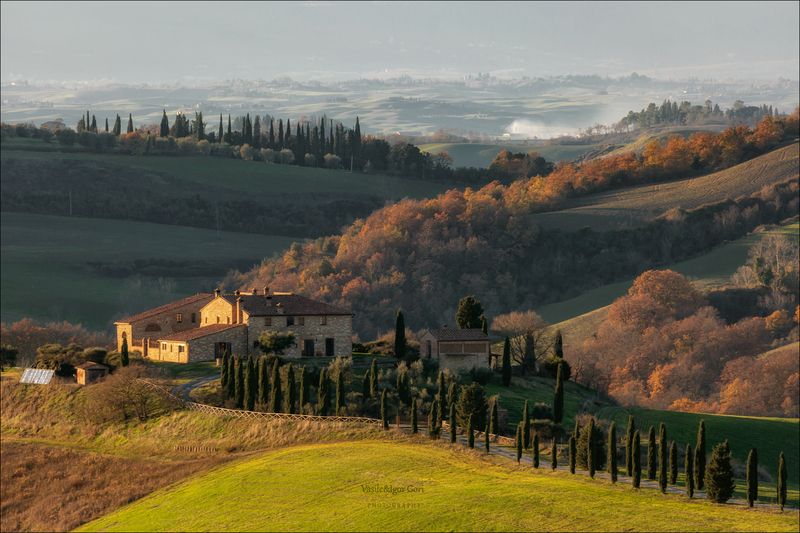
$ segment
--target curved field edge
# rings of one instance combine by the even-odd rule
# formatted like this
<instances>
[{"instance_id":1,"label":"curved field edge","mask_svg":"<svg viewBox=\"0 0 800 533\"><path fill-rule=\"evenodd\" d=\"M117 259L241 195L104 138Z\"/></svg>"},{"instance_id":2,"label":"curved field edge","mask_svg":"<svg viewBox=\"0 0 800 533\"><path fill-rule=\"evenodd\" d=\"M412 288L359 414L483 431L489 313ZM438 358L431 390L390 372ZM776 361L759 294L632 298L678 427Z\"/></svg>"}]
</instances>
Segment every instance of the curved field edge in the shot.
<instances>
[{"instance_id":1,"label":"curved field edge","mask_svg":"<svg viewBox=\"0 0 800 533\"><path fill-rule=\"evenodd\" d=\"M683 496L665 496L650 490L637 491L628 486L556 472L500 464L476 452L451 450L440 446L368 441L302 446L275 451L194 477L169 489L159 491L131 505L84 526L78 531L232 531L351 530L355 531L524 530L532 531L587 530L621 531L635 529L655 531L796 531L799 524L796 510L781 513L772 509L753 510L733 505L716 505L700 500L689 501Z\"/></svg>"}]
</instances>

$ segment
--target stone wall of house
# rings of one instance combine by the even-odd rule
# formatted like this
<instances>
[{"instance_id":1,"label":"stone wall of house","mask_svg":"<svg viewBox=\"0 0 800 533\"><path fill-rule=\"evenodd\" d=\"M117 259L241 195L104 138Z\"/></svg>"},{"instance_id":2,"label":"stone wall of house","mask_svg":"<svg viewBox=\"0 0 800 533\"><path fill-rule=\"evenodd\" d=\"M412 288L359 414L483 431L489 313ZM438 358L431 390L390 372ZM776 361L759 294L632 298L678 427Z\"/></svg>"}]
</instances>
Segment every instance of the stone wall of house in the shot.
<instances>
[{"instance_id":1,"label":"stone wall of house","mask_svg":"<svg viewBox=\"0 0 800 533\"><path fill-rule=\"evenodd\" d=\"M196 302L177 307L150 317L127 324L116 324L117 350L121 350L123 331L127 336L129 350L142 351L141 340L147 338L154 340L171 334L199 327L200 323L200 310L207 301L201 300ZM139 342L139 346L134 346L134 342ZM193 312L195 321L191 322ZM181 321L177 322L179 313Z\"/></svg>"},{"instance_id":2,"label":"stone wall of house","mask_svg":"<svg viewBox=\"0 0 800 533\"><path fill-rule=\"evenodd\" d=\"M247 353L247 327L243 326L228 329L188 341L187 362L206 361L214 360L215 351L214 350L215 344L219 342L226 342L231 343L231 354L238 355Z\"/></svg>"},{"instance_id":3,"label":"stone wall of house","mask_svg":"<svg viewBox=\"0 0 800 533\"><path fill-rule=\"evenodd\" d=\"M352 316L348 315L341 316L327 315L325 316L294 316L295 325L287 326L287 316L276 316L268 317L271 324L267 324L263 316L247 317L248 323L248 332L247 336L250 353L255 354L261 354L260 350L254 344L264 331L278 332L282 334L291 333L295 335L296 345L285 352L284 357L302 357L305 340L314 340L314 355L325 356L325 338L334 338L334 356L350 356L352 352Z\"/></svg>"},{"instance_id":4,"label":"stone wall of house","mask_svg":"<svg viewBox=\"0 0 800 533\"><path fill-rule=\"evenodd\" d=\"M217 297L203 307L200 314L201 318L200 326L206 326L213 325L218 323L223 324L232 324L236 323L233 316L234 312L233 306L225 299L221 297Z\"/></svg>"}]
</instances>

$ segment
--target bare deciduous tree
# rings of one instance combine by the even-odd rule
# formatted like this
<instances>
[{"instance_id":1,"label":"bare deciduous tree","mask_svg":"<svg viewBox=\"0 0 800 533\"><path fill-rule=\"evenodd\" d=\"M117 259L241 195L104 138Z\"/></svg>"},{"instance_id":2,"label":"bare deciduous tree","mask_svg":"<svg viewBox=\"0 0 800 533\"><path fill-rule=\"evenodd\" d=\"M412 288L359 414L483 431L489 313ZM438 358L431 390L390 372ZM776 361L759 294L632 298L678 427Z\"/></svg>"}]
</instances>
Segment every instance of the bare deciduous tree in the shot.
<instances>
[{"instance_id":1,"label":"bare deciduous tree","mask_svg":"<svg viewBox=\"0 0 800 533\"><path fill-rule=\"evenodd\" d=\"M509 337L510 341L512 360L522 367L523 371L536 370L539 361L550 346L551 340L546 333L547 324L535 311L526 311L524 312L513 312L496 316L492 323L492 330Z\"/></svg>"}]
</instances>

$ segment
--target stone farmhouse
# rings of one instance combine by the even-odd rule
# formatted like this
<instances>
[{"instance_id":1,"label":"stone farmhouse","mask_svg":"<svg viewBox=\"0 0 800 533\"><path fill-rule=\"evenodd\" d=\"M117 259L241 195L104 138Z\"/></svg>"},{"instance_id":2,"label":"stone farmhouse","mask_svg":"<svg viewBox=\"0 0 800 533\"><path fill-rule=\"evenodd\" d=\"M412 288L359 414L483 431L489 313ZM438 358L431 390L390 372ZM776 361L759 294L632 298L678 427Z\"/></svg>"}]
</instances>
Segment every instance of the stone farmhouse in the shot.
<instances>
[{"instance_id":1,"label":"stone farmhouse","mask_svg":"<svg viewBox=\"0 0 800 533\"><path fill-rule=\"evenodd\" d=\"M352 351L352 312L288 292L270 292L268 287L261 292L254 288L249 292L236 291L227 295L216 289L213 293L200 293L115 321L117 348L121 349L123 339L127 339L130 350L136 350L149 359L184 363L213 360L227 351L234 355L261 355L258 343L259 336L265 331L295 334L295 345L284 352L283 356L291 358L325 356L349 356Z\"/></svg>"},{"instance_id":2,"label":"stone farmhouse","mask_svg":"<svg viewBox=\"0 0 800 533\"><path fill-rule=\"evenodd\" d=\"M420 344L420 357L437 359L441 368L447 368L454 371L464 371L476 368L491 368L491 359L490 342L488 336L480 329L464 329L443 327L435 330L426 330L419 336Z\"/></svg>"}]
</instances>

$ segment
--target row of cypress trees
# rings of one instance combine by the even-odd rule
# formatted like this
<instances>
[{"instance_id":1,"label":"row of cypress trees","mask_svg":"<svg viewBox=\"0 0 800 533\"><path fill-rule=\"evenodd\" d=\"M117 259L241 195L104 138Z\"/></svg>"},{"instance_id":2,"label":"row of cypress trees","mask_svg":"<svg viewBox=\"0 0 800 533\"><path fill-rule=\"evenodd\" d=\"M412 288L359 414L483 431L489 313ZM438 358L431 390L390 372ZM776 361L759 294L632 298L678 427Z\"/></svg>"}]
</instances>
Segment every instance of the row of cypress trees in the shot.
<instances>
[{"instance_id":1,"label":"row of cypress trees","mask_svg":"<svg viewBox=\"0 0 800 533\"><path fill-rule=\"evenodd\" d=\"M91 121L89 111L87 111L85 117L82 116L79 120L76 126L76 132L79 133L87 132L94 133L99 133L95 115L91 114ZM105 133L112 133L117 136L121 135L121 117L117 114L114 124L110 132L108 118L105 119ZM129 116L126 132L131 133L135 130L131 113Z\"/></svg>"}]
</instances>

